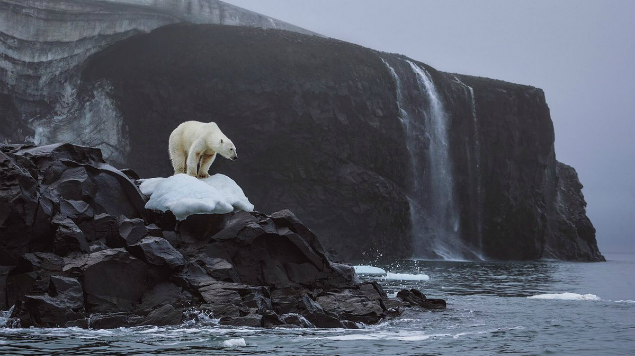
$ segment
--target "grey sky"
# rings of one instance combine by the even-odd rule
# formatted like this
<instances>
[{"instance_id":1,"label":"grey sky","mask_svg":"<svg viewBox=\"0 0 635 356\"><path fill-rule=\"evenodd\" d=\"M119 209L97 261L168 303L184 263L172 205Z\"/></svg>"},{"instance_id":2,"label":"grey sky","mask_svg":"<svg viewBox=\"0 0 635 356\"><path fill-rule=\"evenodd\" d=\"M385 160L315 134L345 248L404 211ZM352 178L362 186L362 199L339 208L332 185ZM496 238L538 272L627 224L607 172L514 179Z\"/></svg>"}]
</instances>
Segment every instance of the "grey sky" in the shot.
<instances>
[{"instance_id":1,"label":"grey sky","mask_svg":"<svg viewBox=\"0 0 635 356\"><path fill-rule=\"evenodd\" d=\"M583 191L588 203L588 214L598 231L597 237L601 252L635 252L635 0L592 1L572 0L543 0L521 1L499 0L468 1L446 0L427 1L421 0L227 0L227 2L285 21L325 35L379 50L403 54L431 65L440 70L488 77L540 87L545 91L556 133L556 153L559 160L576 168L585 187Z\"/></svg>"}]
</instances>

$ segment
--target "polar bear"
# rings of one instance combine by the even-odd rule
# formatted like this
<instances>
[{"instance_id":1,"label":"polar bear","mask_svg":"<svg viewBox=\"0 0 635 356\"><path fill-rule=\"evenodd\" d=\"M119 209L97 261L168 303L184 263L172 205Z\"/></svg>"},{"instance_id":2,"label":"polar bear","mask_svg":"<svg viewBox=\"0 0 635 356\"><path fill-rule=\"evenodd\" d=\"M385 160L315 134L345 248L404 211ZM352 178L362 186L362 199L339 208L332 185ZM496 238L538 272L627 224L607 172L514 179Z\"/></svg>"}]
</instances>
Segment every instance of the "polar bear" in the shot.
<instances>
[{"instance_id":1,"label":"polar bear","mask_svg":"<svg viewBox=\"0 0 635 356\"><path fill-rule=\"evenodd\" d=\"M221 131L216 123L212 122L206 123L195 121L188 121L179 125L171 134L169 138L169 152L175 174L183 173L200 178L205 178L209 177L208 171L215 159L217 154L231 160L237 159L237 155L236 148L231 140L226 137Z\"/></svg>"}]
</instances>

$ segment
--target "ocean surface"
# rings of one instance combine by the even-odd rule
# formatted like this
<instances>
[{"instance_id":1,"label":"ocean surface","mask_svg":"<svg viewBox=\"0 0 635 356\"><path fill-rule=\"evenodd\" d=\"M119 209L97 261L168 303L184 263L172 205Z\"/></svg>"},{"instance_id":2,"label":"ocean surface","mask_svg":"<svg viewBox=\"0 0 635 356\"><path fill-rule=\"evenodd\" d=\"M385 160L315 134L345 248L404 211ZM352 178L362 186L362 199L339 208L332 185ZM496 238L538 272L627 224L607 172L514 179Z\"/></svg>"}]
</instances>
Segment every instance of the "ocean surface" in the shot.
<instances>
[{"instance_id":1,"label":"ocean surface","mask_svg":"<svg viewBox=\"0 0 635 356\"><path fill-rule=\"evenodd\" d=\"M289 355L479 355L505 354L530 355L635 355L635 254L607 254L607 263L576 263L549 261L531 262L483 262L397 261L387 264L372 264L390 273L387 278L381 275L363 275L363 279L376 279L392 294L402 288L418 288L430 297L447 299L446 311L409 310L400 317L357 330L331 329L264 329L221 327L212 320L172 327L140 327L109 330L86 330L75 328L43 329L22 329L0 328L0 355L243 355L266 354Z\"/></svg>"}]
</instances>

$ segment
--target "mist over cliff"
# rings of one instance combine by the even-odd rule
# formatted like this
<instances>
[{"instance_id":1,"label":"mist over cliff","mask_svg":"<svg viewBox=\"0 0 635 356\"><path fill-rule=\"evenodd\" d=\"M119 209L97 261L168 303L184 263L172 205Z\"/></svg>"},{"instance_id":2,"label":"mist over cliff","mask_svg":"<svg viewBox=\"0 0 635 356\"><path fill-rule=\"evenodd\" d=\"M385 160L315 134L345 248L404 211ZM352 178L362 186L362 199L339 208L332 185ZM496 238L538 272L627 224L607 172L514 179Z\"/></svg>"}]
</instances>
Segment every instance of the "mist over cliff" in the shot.
<instances>
[{"instance_id":1,"label":"mist over cliff","mask_svg":"<svg viewBox=\"0 0 635 356\"><path fill-rule=\"evenodd\" d=\"M400 55L378 52L357 45L312 35L308 31L216 1L188 1L176 9L171 2L84 1L26 2L0 1L0 53L0 141L45 143L68 141L101 148L110 163L133 168L143 177L171 175L167 151L168 134L185 120L216 121L242 154L239 162L216 161L211 169L232 177L241 185L258 210L269 212L289 208L317 234L331 254L343 260L384 257L407 257L461 259L529 259L550 258L591 261L602 260L575 170L556 161L553 126L543 90L496 80L440 72L431 67Z\"/></svg>"}]
</instances>

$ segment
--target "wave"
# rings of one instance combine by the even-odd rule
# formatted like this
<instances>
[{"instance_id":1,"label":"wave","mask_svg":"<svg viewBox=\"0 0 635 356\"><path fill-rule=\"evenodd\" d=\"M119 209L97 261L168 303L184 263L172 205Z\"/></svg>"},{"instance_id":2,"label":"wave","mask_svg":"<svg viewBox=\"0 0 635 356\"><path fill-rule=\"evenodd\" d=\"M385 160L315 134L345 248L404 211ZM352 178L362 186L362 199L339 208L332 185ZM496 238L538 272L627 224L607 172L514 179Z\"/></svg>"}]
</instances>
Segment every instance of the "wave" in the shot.
<instances>
[{"instance_id":1,"label":"wave","mask_svg":"<svg viewBox=\"0 0 635 356\"><path fill-rule=\"evenodd\" d=\"M543 294L526 297L529 299L539 299L562 300L576 300L593 301L597 301L601 300L599 297L593 294L584 294L570 293L567 292L563 293Z\"/></svg>"},{"instance_id":2,"label":"wave","mask_svg":"<svg viewBox=\"0 0 635 356\"><path fill-rule=\"evenodd\" d=\"M617 303L635 303L635 300L616 300L618 301L614 301Z\"/></svg>"},{"instance_id":3,"label":"wave","mask_svg":"<svg viewBox=\"0 0 635 356\"><path fill-rule=\"evenodd\" d=\"M457 333L447 333L423 334L419 331L404 331L392 332L354 333L343 335L327 336L326 339L338 341L349 341L372 340L387 340L410 341L420 341L437 338L451 338L456 339L467 336L472 336L495 333L501 331L520 330L525 328L521 326L515 326L517 327L488 329L482 330L461 332Z\"/></svg>"}]
</instances>

